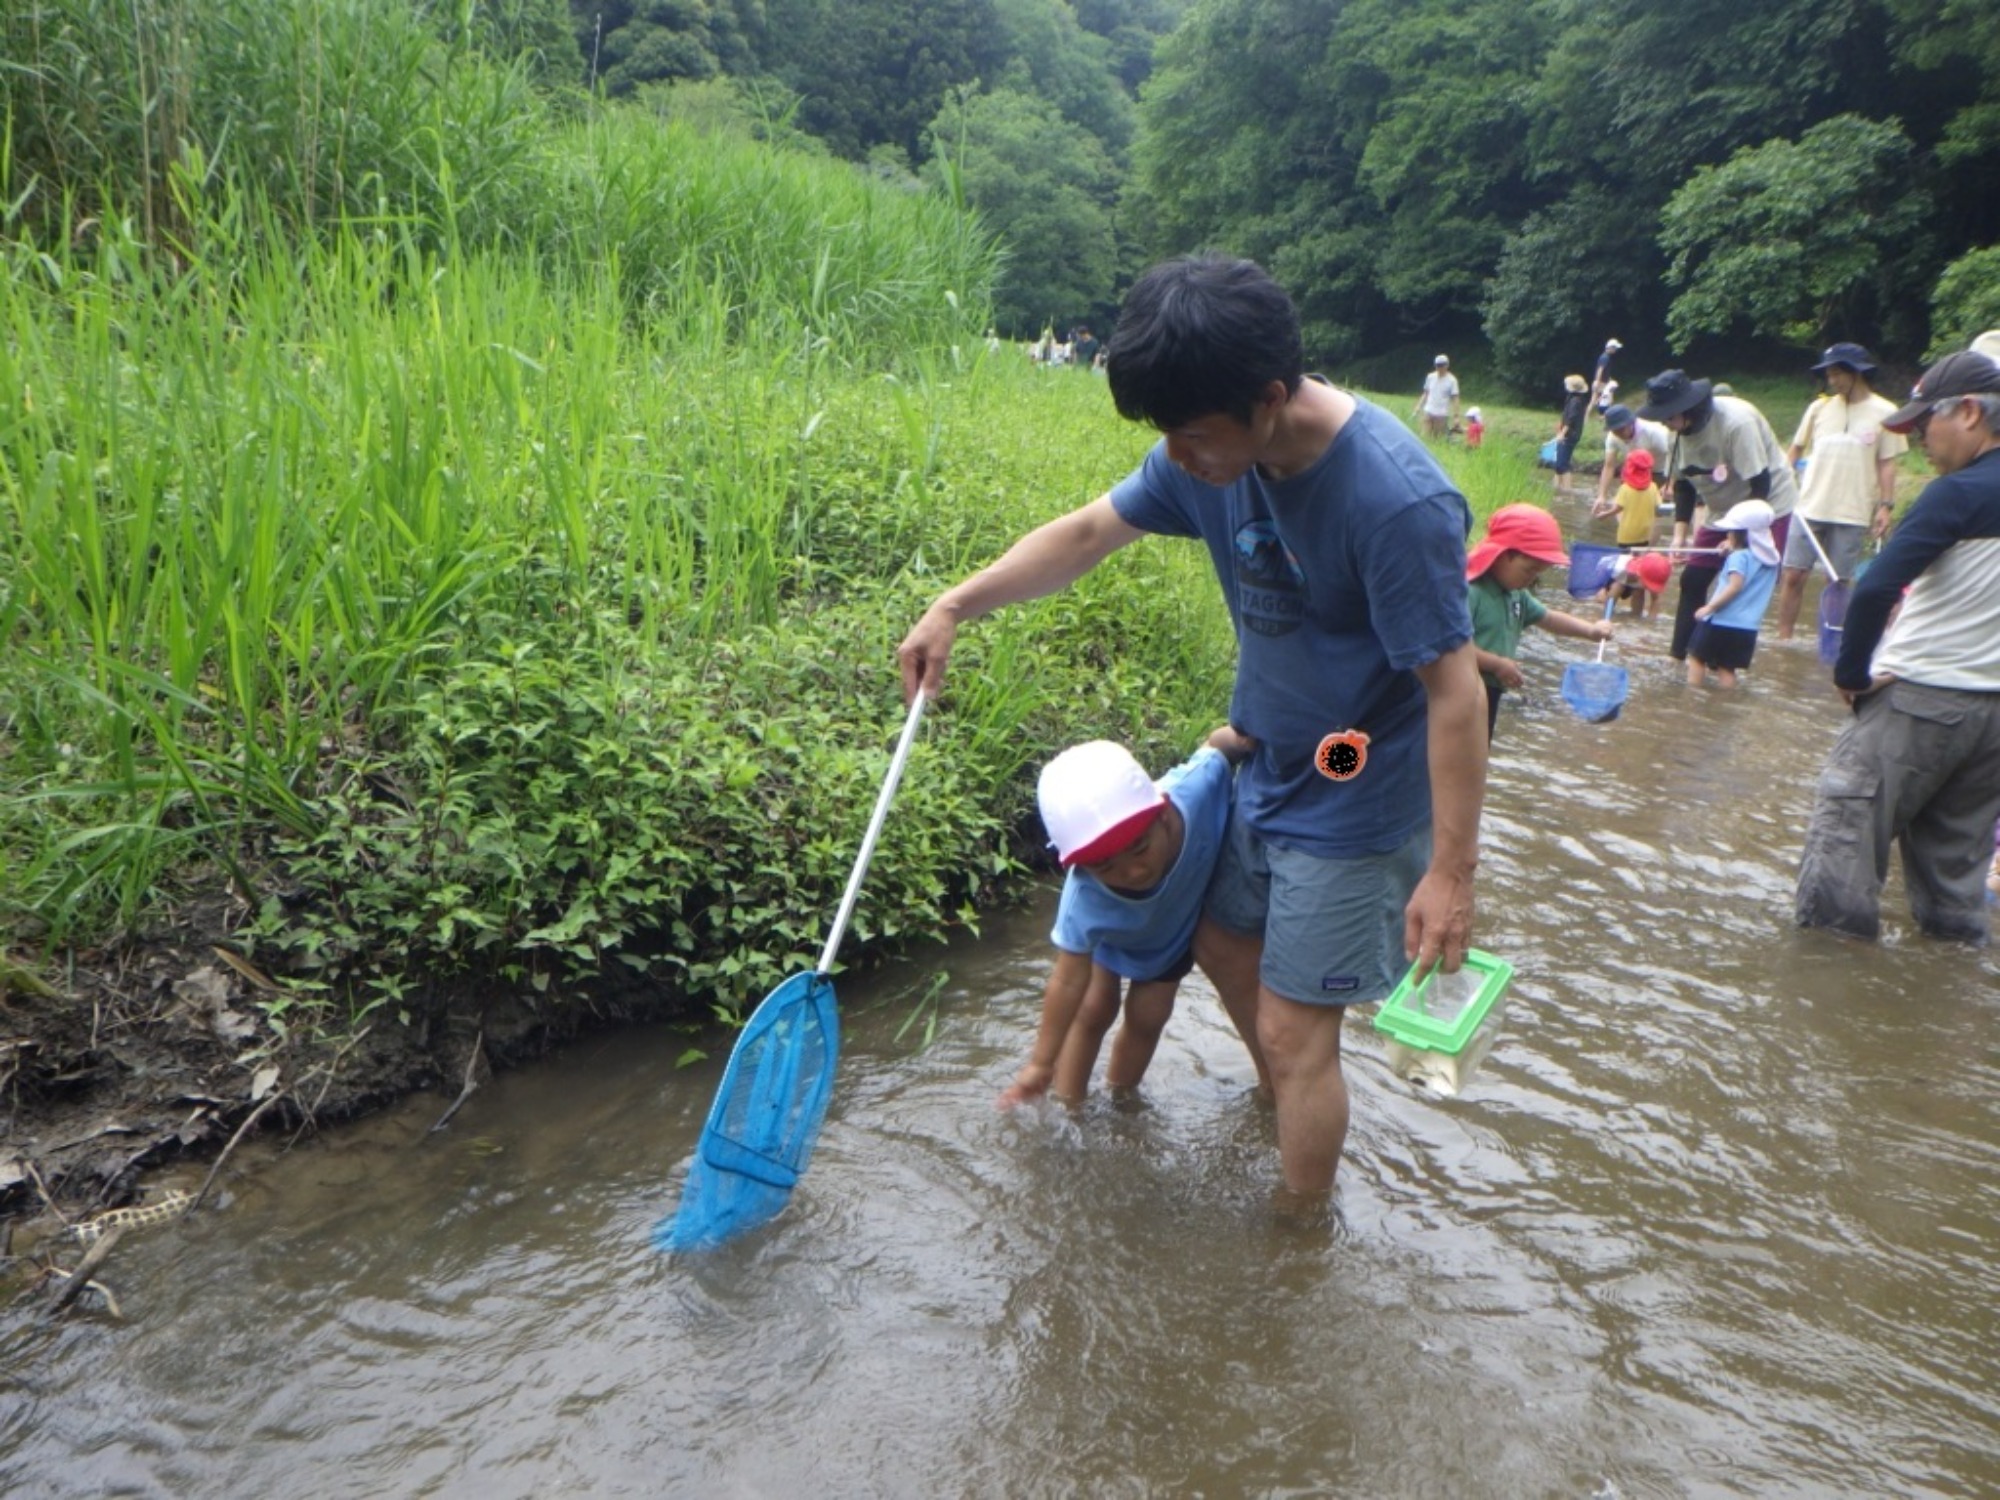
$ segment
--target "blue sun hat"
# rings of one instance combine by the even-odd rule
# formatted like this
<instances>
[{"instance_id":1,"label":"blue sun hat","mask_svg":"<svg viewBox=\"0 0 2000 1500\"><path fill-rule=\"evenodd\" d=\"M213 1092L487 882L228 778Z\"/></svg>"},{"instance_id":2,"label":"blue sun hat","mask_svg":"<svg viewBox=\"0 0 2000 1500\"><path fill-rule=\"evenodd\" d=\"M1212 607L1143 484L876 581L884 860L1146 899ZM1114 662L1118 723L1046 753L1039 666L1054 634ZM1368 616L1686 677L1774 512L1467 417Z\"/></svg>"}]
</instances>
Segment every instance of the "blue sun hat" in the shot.
<instances>
[{"instance_id":1,"label":"blue sun hat","mask_svg":"<svg viewBox=\"0 0 2000 1500\"><path fill-rule=\"evenodd\" d=\"M1814 373L1822 373L1831 368L1844 367L1865 377L1873 374L1879 367L1871 353L1865 347L1853 342L1838 342L1825 349L1819 362L1809 368Z\"/></svg>"}]
</instances>

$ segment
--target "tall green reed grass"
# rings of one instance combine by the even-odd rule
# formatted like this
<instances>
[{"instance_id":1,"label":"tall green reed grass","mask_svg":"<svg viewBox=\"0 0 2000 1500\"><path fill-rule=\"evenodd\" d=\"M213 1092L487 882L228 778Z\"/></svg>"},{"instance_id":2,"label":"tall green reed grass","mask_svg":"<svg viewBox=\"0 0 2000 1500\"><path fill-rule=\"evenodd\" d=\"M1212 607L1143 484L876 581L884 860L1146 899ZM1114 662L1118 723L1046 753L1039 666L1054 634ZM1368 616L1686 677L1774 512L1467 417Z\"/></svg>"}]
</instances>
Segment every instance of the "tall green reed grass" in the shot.
<instances>
[{"instance_id":1,"label":"tall green reed grass","mask_svg":"<svg viewBox=\"0 0 2000 1500\"><path fill-rule=\"evenodd\" d=\"M172 921L179 898L227 889L257 911L249 934L298 981L401 1003L418 976L478 972L541 983L612 959L727 1010L799 959L840 880L898 708L892 646L929 596L1036 522L1099 491L1145 447L1094 382L988 354L981 338L996 248L961 204L642 113L532 93L517 72L426 34L397 0L31 1L0 18L8 150L0 158L0 644L0 930L50 951ZM1065 737L1113 733L1163 765L1226 712L1229 639L1198 556L1170 547L1133 549L1070 593L969 632L917 802L899 813L855 930L865 942L959 921L1011 869L1032 766Z\"/></svg>"},{"instance_id":2,"label":"tall green reed grass","mask_svg":"<svg viewBox=\"0 0 2000 1500\"><path fill-rule=\"evenodd\" d=\"M366 226L273 254L279 240L246 211L205 229L206 254L162 278L137 240L100 233L89 256L14 245L1 292L0 505L12 545L0 563L0 780L0 922L51 946L164 920L178 895L227 882L265 912L259 941L290 964L401 990L405 975L492 966L519 979L623 957L727 1008L766 988L819 907L837 888L853 815L897 714L893 644L929 596L1035 522L1099 491L1143 450L1147 435L1116 421L1100 382L947 346L881 374L814 352L811 307L762 344L743 340L724 304L692 320L636 320L615 263L554 274L540 258L489 248L446 259ZM1068 736L1114 733L1164 765L1226 713L1228 640L1194 549L1138 548L1073 593L968 633L925 796L877 871L882 903L856 930L876 939L955 921L1007 870L1033 764ZM783 806L783 838L758 836Z\"/></svg>"}]
</instances>

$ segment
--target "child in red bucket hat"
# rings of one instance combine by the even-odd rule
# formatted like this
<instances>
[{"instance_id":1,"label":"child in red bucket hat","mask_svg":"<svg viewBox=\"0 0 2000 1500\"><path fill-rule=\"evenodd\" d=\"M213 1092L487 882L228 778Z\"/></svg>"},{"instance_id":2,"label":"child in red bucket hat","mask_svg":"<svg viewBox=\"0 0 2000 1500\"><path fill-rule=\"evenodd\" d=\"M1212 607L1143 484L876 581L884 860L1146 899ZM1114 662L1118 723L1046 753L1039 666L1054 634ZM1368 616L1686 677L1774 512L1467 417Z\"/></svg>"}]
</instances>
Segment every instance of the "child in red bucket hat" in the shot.
<instances>
[{"instance_id":1,"label":"child in red bucket hat","mask_svg":"<svg viewBox=\"0 0 2000 1500\"><path fill-rule=\"evenodd\" d=\"M1526 628L1537 625L1555 635L1594 641L1609 640L1614 632L1609 620L1589 620L1547 608L1533 593L1533 585L1547 567L1568 564L1559 528L1552 514L1531 504L1514 504L1497 509L1489 519L1485 538L1468 553L1467 573L1476 662L1487 690L1489 743L1494 735L1502 692L1523 687L1525 678L1514 656Z\"/></svg>"},{"instance_id":2,"label":"child in red bucket hat","mask_svg":"<svg viewBox=\"0 0 2000 1500\"><path fill-rule=\"evenodd\" d=\"M1671 578L1672 566L1664 554L1648 552L1620 559L1615 583L1609 588L1619 602L1631 601L1631 618L1642 620L1657 617L1660 598ZM1601 591L1598 598L1607 597Z\"/></svg>"},{"instance_id":3,"label":"child in red bucket hat","mask_svg":"<svg viewBox=\"0 0 2000 1500\"><path fill-rule=\"evenodd\" d=\"M1662 495L1655 480L1653 454L1643 449L1635 449L1628 453L1621 474L1621 484L1614 498L1592 507L1592 517L1619 515L1616 542L1622 548L1638 550L1653 545L1656 518Z\"/></svg>"}]
</instances>

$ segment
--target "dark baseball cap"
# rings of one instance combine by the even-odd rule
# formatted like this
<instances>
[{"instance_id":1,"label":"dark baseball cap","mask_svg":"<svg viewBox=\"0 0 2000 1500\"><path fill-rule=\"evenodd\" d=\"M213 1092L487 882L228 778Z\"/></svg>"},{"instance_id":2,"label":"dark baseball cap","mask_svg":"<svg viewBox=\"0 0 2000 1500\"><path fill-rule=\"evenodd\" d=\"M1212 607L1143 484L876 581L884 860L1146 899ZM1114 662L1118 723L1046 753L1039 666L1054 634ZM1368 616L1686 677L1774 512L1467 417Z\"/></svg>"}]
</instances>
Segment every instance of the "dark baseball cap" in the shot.
<instances>
[{"instance_id":1,"label":"dark baseball cap","mask_svg":"<svg viewBox=\"0 0 2000 1500\"><path fill-rule=\"evenodd\" d=\"M1840 342L1826 348L1819 362L1810 367L1812 372L1819 373L1836 366L1843 366L1865 376L1874 372L1879 367L1874 358L1865 347L1853 342Z\"/></svg>"},{"instance_id":2,"label":"dark baseball cap","mask_svg":"<svg viewBox=\"0 0 2000 1500\"><path fill-rule=\"evenodd\" d=\"M2000 393L2000 364L1983 354L1969 350L1949 355L1929 367L1918 380L1911 393L1911 400L1882 422L1885 428L1900 433L1911 431L1934 403L1951 397Z\"/></svg>"},{"instance_id":3,"label":"dark baseball cap","mask_svg":"<svg viewBox=\"0 0 2000 1500\"><path fill-rule=\"evenodd\" d=\"M1616 429L1633 424L1635 419L1632 409L1624 404L1613 404L1604 411L1603 420L1608 427Z\"/></svg>"}]
</instances>

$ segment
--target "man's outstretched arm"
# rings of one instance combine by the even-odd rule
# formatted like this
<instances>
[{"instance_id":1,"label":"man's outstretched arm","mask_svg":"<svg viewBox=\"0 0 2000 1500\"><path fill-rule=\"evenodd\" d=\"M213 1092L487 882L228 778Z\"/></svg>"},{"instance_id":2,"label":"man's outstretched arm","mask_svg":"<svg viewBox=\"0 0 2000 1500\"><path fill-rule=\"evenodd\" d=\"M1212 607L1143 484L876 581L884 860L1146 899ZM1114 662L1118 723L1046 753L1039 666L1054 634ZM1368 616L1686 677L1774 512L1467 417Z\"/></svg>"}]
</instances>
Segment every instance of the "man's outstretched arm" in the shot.
<instances>
[{"instance_id":1,"label":"man's outstretched arm","mask_svg":"<svg viewBox=\"0 0 2000 1500\"><path fill-rule=\"evenodd\" d=\"M1119 518L1107 494L1047 523L1022 537L992 564L943 592L929 607L897 648L906 701L920 689L933 696L939 691L958 626L1002 607L1061 591L1113 552L1146 534Z\"/></svg>"}]
</instances>

